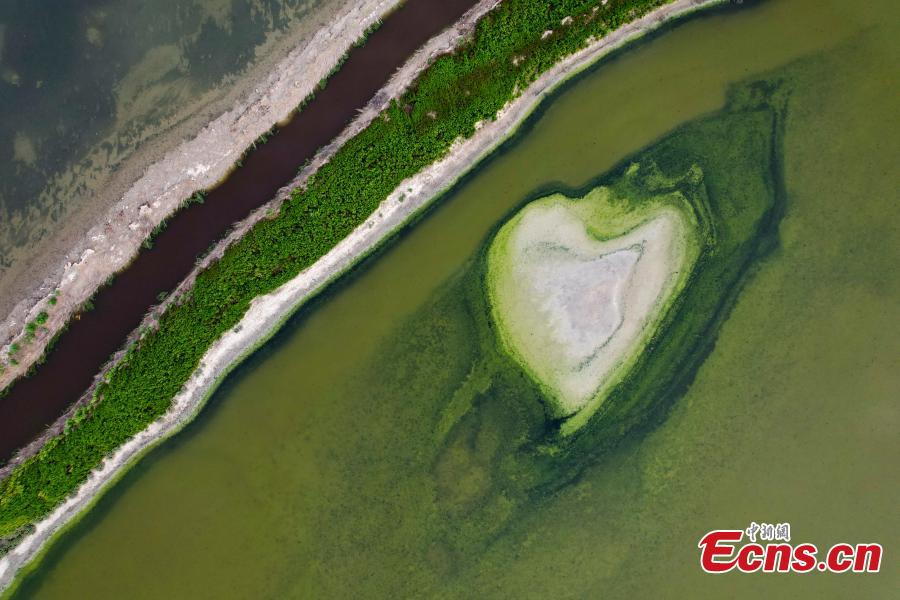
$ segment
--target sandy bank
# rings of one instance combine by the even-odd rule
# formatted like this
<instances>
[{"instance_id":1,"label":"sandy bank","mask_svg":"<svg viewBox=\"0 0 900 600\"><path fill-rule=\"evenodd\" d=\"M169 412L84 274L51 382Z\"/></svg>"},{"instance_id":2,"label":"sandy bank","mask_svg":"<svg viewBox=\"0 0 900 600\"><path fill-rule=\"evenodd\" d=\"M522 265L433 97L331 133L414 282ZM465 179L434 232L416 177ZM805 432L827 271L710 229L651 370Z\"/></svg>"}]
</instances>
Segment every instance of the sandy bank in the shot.
<instances>
[{"instance_id":1,"label":"sandy bank","mask_svg":"<svg viewBox=\"0 0 900 600\"><path fill-rule=\"evenodd\" d=\"M542 76L501 112L495 121L484 124L471 138L457 142L446 157L401 184L361 226L312 266L274 292L256 299L238 326L226 334L205 354L200 366L174 400L172 407L166 414L110 456L78 491L38 525L35 532L24 539L0 561L0 590L8 587L19 570L39 555L46 543L71 523L74 517L91 506L101 492L132 463L151 447L176 432L195 415L223 377L244 357L269 338L290 315L325 285L352 266L395 231L513 133L526 117L555 86L617 48L673 18L722 0L680 0L663 7L593 43L589 47L562 61ZM444 37L417 54L341 138L347 138L370 121L378 104L386 102L391 89L401 89L407 73L415 74L427 64L428 57L451 38ZM334 151L340 140L326 148L301 175L298 184ZM245 226L265 212L265 206L243 225ZM486 1L473 10L483 10L491 4Z\"/></svg>"}]
</instances>

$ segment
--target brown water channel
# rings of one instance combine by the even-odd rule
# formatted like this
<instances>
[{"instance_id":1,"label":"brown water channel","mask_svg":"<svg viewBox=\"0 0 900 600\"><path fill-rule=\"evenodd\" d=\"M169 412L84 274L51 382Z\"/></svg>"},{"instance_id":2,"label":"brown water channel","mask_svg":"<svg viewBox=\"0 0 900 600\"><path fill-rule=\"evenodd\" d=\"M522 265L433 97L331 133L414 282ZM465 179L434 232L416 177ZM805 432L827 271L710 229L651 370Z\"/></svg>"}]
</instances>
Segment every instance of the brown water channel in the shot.
<instances>
[{"instance_id":1,"label":"brown water channel","mask_svg":"<svg viewBox=\"0 0 900 600\"><path fill-rule=\"evenodd\" d=\"M0 464L7 461L16 450L33 439L83 394L105 361L120 347L128 334L135 329L160 292L170 291L190 272L198 255L223 236L230 226L270 199L295 176L298 168L320 148L335 137L418 47L461 17L476 0L410 0L388 17L362 47L354 48L339 72L330 79L326 88L267 143L254 151L224 183L209 193L204 204L194 204L178 213L156 239L152 249L142 251L132 265L95 296L93 310L83 314L63 334L45 361L31 377L17 381L0 401Z\"/></svg>"}]
</instances>

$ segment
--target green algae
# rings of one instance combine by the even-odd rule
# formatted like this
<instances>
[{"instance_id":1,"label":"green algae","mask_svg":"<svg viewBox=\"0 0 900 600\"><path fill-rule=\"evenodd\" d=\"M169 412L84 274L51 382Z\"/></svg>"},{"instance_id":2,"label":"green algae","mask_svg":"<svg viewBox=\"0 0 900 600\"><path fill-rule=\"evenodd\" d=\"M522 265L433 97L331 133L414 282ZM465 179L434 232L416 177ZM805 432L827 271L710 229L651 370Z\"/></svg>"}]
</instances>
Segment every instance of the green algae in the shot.
<instances>
[{"instance_id":1,"label":"green algae","mask_svg":"<svg viewBox=\"0 0 900 600\"><path fill-rule=\"evenodd\" d=\"M728 107L718 116L687 125L632 160L573 206L596 239L612 241L665 208L677 211L694 234L685 236L684 245L692 249L685 254L679 279L655 310L655 314L633 349L628 349L592 398L579 411L561 411L561 401L550 402L553 415L567 417L560 431L567 436L587 424L599 409L598 423L591 426L609 430L635 423L681 377L696 367L720 321L748 269L773 243L774 228L781 211L779 181L779 132L784 92L772 83L758 82L733 90ZM509 237L519 230L524 215L561 200L553 196L530 203L501 227L489 252L488 293L494 296L494 314L505 349L531 375L549 398L559 397L552 381L545 378L559 361L547 340L538 337L534 348L527 345L541 325L529 322L526 310L516 308L518 290L504 291L504 286L515 286L521 275L508 262ZM510 319L524 319L522 324L506 321ZM524 333L512 340L517 328Z\"/></svg>"}]
</instances>

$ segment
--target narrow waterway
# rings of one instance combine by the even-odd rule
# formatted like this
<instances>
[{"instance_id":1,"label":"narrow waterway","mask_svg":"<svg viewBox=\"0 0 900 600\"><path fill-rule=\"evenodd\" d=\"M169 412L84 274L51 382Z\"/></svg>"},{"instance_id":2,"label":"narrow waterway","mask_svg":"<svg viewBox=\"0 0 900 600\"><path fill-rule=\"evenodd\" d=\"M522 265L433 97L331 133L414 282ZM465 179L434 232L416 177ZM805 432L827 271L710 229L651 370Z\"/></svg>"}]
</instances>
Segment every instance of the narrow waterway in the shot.
<instances>
[{"instance_id":1,"label":"narrow waterway","mask_svg":"<svg viewBox=\"0 0 900 600\"><path fill-rule=\"evenodd\" d=\"M304 109L264 145L258 147L226 181L209 193L204 204L193 204L179 211L155 239L151 250L142 250L133 263L108 286L100 290L93 301L94 308L73 321L33 375L14 383L7 394L0 399L0 461L5 462L15 451L38 435L84 393L101 367L133 331L160 294L170 291L191 271L199 255L222 237L231 225L274 197L275 193L295 176L299 167L340 132L418 47L460 18L476 0L411 0L394 12L364 45L353 49L341 69Z\"/></svg>"},{"instance_id":2,"label":"narrow waterway","mask_svg":"<svg viewBox=\"0 0 900 600\"><path fill-rule=\"evenodd\" d=\"M740 529L752 522L791 522L794 543L881 542L889 554L900 540L896 511L900 335L900 274L892 263L900 248L900 216L896 211L898 127L895 115L898 5L886 0L859 5L833 0L778 0L692 19L617 56L565 88L517 138L447 196L435 210L387 249L293 318L284 331L228 378L199 418L177 437L154 451L57 542L19 590L20 598L299 597L693 597L889 597L900 585L897 563L887 558L878 575L706 575L699 569L697 540L710 529ZM475 406L448 436L440 426L453 399L437 392L471 385L477 333L467 303L453 294L455 282L471 269L481 243L511 209L540 189L578 188L680 124L720 109L731 84L753 76L790 89L783 153L788 206L780 228L780 244L746 284L703 367L663 420L585 467L576 481L543 497L505 497L498 475L510 459L502 441L516 438L523 415L493 393L497 383L478 387ZM480 539L460 553L456 539Z\"/></svg>"}]
</instances>

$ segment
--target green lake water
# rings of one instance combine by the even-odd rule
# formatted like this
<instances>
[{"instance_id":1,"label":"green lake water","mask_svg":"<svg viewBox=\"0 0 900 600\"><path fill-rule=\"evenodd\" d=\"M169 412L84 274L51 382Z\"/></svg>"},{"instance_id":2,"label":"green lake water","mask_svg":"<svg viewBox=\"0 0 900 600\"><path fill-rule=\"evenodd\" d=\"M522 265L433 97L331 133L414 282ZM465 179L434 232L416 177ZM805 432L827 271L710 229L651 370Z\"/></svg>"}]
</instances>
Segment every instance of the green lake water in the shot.
<instances>
[{"instance_id":1,"label":"green lake water","mask_svg":"<svg viewBox=\"0 0 900 600\"><path fill-rule=\"evenodd\" d=\"M900 360L900 215L897 208L899 135L896 113L899 5L886 1L865 3L782 0L696 17L612 59L566 87L516 139L463 182L414 228L296 316L279 335L229 377L194 424L149 455L52 547L39 567L23 581L17 598L276 597L719 598L724 597L887 598L900 589L898 512ZM732 83L758 78L788 92L781 149L786 200L777 231L778 245L756 262L684 393L614 446L597 451L577 444L564 459L539 451L548 431L535 387L493 348L478 281L483 243L510 211L545 190L581 188L678 126L721 110ZM793 543L880 542L886 548L882 573L865 575L704 575L696 543L707 530L744 528L752 521L791 522ZM723 156L742 150L720 140Z\"/></svg>"}]
</instances>

